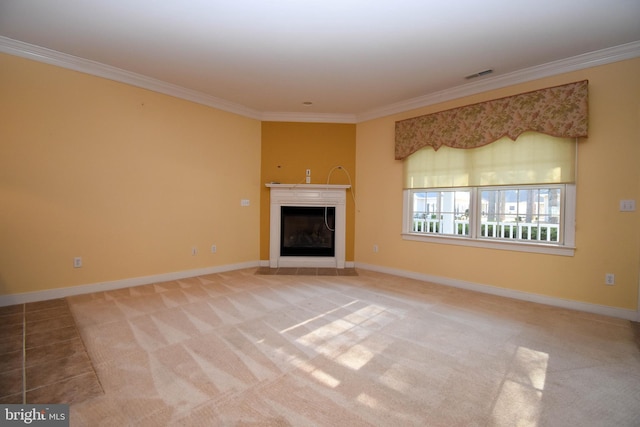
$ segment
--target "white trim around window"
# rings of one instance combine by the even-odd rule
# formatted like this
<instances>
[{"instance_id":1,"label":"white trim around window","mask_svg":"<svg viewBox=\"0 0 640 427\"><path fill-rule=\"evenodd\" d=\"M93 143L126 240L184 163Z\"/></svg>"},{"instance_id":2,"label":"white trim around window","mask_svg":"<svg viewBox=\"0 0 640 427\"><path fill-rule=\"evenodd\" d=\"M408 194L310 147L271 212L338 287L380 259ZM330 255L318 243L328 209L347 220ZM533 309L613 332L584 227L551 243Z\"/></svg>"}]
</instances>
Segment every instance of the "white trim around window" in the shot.
<instances>
[{"instance_id":1,"label":"white trim around window","mask_svg":"<svg viewBox=\"0 0 640 427\"><path fill-rule=\"evenodd\" d=\"M402 236L404 240L482 248L565 256L574 256L575 252L576 192L576 184L564 184L562 223L563 236L561 244L549 244L541 242L532 242L489 239L485 238L449 235L418 233L412 231L413 224L412 191L406 188L403 192L403 213Z\"/></svg>"}]
</instances>

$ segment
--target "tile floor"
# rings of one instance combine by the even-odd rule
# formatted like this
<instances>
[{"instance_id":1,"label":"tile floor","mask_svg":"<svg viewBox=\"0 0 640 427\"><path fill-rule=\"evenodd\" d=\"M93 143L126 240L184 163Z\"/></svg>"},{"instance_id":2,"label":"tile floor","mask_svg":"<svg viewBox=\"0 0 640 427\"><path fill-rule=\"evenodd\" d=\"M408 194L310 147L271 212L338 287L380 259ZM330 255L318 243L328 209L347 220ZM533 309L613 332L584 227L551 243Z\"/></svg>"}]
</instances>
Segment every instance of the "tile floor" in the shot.
<instances>
[{"instance_id":1,"label":"tile floor","mask_svg":"<svg viewBox=\"0 0 640 427\"><path fill-rule=\"evenodd\" d=\"M74 403L103 393L103 392L65 298L39 302L0 307L0 403L7 404L42 403Z\"/></svg>"}]
</instances>

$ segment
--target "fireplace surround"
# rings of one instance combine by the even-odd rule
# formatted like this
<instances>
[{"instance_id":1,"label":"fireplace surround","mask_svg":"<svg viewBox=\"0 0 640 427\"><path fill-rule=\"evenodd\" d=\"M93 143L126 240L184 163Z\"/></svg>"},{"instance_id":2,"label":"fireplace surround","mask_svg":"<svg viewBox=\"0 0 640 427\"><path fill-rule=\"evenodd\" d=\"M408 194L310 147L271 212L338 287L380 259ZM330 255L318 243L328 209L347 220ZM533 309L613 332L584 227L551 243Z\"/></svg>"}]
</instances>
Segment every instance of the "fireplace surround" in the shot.
<instances>
[{"instance_id":1,"label":"fireplace surround","mask_svg":"<svg viewBox=\"0 0 640 427\"><path fill-rule=\"evenodd\" d=\"M300 184L276 184L270 183L265 185L270 188L270 232L269 267L273 268L286 267L312 267L345 268L346 206L346 189L350 188L350 185ZM281 247L282 207L334 207L334 256L290 256L281 254Z\"/></svg>"}]
</instances>

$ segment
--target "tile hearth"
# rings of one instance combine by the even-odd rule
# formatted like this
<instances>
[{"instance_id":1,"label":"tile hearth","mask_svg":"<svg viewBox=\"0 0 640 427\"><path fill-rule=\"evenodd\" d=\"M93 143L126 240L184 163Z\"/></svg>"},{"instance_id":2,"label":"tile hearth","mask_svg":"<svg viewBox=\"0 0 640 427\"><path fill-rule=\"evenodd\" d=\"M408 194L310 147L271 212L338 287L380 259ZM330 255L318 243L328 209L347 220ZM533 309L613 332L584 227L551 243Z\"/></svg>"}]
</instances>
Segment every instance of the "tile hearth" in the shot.
<instances>
[{"instance_id":1,"label":"tile hearth","mask_svg":"<svg viewBox=\"0 0 640 427\"><path fill-rule=\"evenodd\" d=\"M263 275L270 275L315 276L356 276L358 275L355 269L351 268L337 269L339 268L326 268L304 267L283 267L277 268L261 267L256 272L256 274Z\"/></svg>"}]
</instances>

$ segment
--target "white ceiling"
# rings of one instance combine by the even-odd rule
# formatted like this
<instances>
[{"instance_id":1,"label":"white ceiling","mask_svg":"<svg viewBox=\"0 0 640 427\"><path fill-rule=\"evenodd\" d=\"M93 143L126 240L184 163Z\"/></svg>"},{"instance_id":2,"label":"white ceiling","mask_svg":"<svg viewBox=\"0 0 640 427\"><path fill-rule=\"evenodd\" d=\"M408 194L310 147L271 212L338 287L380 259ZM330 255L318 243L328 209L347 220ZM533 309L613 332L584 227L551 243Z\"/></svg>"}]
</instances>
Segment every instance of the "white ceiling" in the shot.
<instances>
[{"instance_id":1,"label":"white ceiling","mask_svg":"<svg viewBox=\"0 0 640 427\"><path fill-rule=\"evenodd\" d=\"M163 82L257 114L330 114L336 117L361 117L389 106L485 80L494 80L542 65L640 41L640 0L457 0L453 1L405 0L180 0L0 0L0 33L3 43L18 41L103 64ZM496 70L490 75L468 81L463 77L487 69Z\"/></svg>"}]
</instances>

